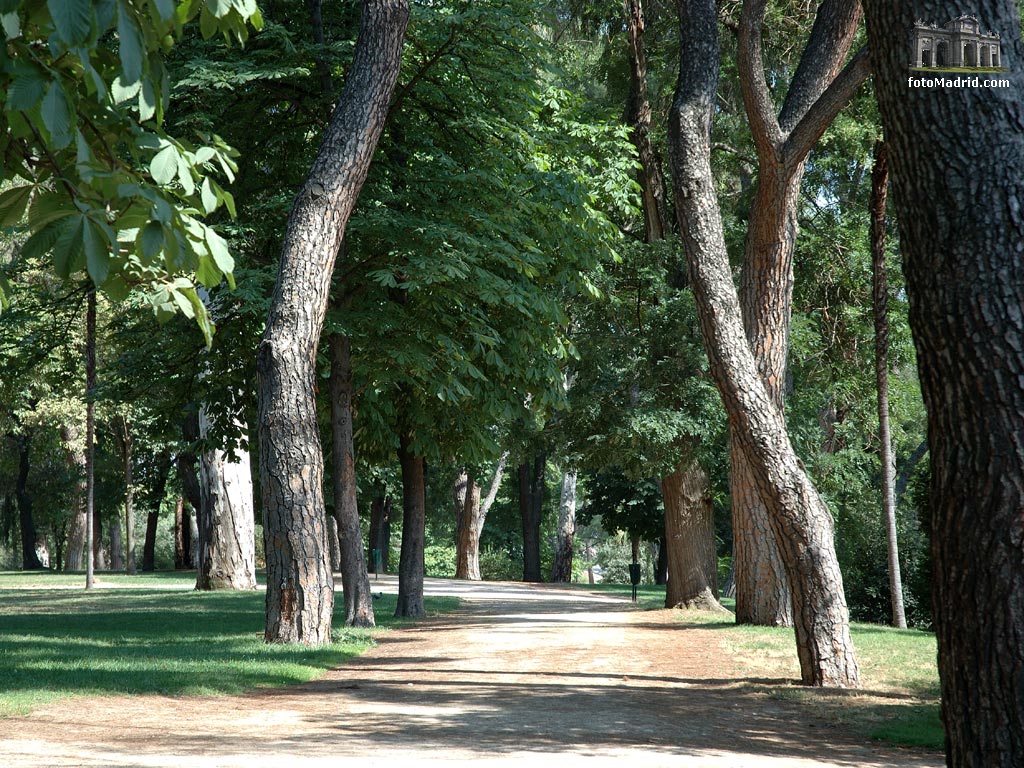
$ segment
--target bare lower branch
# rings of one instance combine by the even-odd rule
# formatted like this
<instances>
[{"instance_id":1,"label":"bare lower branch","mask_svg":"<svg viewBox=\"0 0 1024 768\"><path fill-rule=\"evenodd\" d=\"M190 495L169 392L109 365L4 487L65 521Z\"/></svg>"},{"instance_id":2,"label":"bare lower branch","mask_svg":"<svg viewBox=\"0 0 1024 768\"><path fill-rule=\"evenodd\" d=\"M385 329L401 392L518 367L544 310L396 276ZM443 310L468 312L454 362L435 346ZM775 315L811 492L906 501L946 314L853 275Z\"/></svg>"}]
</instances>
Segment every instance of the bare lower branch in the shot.
<instances>
[{"instance_id":1,"label":"bare lower branch","mask_svg":"<svg viewBox=\"0 0 1024 768\"><path fill-rule=\"evenodd\" d=\"M748 0L743 6L739 23L738 66L742 94L754 141L761 158L773 157L783 142L783 135L777 118L774 104L768 88L764 69L762 45L762 27L767 0Z\"/></svg>"}]
</instances>

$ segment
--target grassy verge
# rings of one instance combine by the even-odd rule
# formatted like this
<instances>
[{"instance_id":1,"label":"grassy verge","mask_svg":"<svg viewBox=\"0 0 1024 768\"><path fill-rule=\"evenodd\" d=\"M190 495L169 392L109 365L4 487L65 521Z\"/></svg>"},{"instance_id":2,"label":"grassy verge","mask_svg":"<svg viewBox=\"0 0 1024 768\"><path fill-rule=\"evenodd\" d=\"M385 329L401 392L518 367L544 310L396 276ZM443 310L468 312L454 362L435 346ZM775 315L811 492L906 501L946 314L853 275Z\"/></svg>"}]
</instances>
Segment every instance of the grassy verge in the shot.
<instances>
[{"instance_id":1,"label":"grassy verge","mask_svg":"<svg viewBox=\"0 0 1024 768\"><path fill-rule=\"evenodd\" d=\"M638 585L637 590L637 608L644 610L654 610L664 608L665 594L665 585ZM601 583L593 585L587 584L572 584L571 586L590 591L613 595L628 599L632 598L632 586L628 584Z\"/></svg>"},{"instance_id":2,"label":"grassy verge","mask_svg":"<svg viewBox=\"0 0 1024 768\"><path fill-rule=\"evenodd\" d=\"M939 750L943 748L944 735L939 716L939 683L936 662L936 642L934 634L915 630L898 630L879 625L854 623L851 631L861 673L862 688L854 691L821 690L796 686L770 686L770 696L799 702L827 720L844 726L873 739L897 745ZM724 650L754 677L799 679L799 667L792 629L736 625L712 614L695 614L691 612L680 618L689 623L714 626L727 631Z\"/></svg>"},{"instance_id":3,"label":"grassy verge","mask_svg":"<svg viewBox=\"0 0 1024 768\"><path fill-rule=\"evenodd\" d=\"M311 680L371 646L375 634L399 623L392 618L396 598L385 595L375 602L379 630L354 630L336 627L331 645L313 649L263 643L264 593L200 593L177 588L159 588L175 581L169 577L147 575L130 584L156 588L94 590L62 589L52 581L43 589L0 590L0 717L26 713L54 699L86 695L155 693L177 695L235 694L253 688L289 685ZM430 612L447 612L458 606L456 598L429 598L425 601ZM0 585L9 584L10 575L4 573Z\"/></svg>"}]
</instances>

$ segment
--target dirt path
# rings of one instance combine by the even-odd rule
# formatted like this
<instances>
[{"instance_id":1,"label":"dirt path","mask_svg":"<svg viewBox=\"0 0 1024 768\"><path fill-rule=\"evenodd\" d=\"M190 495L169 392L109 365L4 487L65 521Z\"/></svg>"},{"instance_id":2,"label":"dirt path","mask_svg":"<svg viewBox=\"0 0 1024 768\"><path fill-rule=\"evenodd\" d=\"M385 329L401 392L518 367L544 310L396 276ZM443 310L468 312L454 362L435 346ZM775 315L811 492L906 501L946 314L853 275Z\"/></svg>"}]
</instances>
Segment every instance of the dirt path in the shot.
<instances>
[{"instance_id":1,"label":"dirt path","mask_svg":"<svg viewBox=\"0 0 1024 768\"><path fill-rule=\"evenodd\" d=\"M212 699L153 697L83 699L60 703L25 718L0 720L0 764L7 768L50 766L195 766L199 768L322 768L344 765L404 767L485 763L489 766L614 766L618 768L802 768L807 766L929 768L941 766L941 756L882 749L856 741L841 730L813 720L796 704L767 697L757 681L741 677L721 652L719 629L682 628L663 612L637 612L621 601L603 596L546 587L477 585L428 579L428 594L457 594L465 599L460 615L431 619L411 628L387 633L376 648L318 681L301 686Z\"/></svg>"}]
</instances>

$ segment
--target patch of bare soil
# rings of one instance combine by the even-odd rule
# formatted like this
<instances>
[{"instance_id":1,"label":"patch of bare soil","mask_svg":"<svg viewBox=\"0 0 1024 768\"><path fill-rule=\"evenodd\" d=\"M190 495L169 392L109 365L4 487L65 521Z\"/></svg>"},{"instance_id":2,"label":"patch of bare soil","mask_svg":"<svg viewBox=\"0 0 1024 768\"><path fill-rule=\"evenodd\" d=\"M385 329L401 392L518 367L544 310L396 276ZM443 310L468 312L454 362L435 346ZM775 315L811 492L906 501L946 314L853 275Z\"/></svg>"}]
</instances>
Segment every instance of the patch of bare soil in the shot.
<instances>
[{"instance_id":1,"label":"patch of bare soil","mask_svg":"<svg viewBox=\"0 0 1024 768\"><path fill-rule=\"evenodd\" d=\"M555 588L488 587L463 591L463 609L456 615L429 619L413 627L387 633L373 650L311 684L232 697L202 698L134 697L95 698L59 703L25 717L0 721L0 763L7 768L49 766L179 766L267 768L289 767L466 765L482 761L491 766L586 766L714 768L794 768L811 766L913 768L939 768L942 756L885 748L863 742L835 725L809 715L807 707L770 695L782 681L750 678L723 653L721 628L680 625L669 612L642 612L621 601Z\"/></svg>"}]
</instances>

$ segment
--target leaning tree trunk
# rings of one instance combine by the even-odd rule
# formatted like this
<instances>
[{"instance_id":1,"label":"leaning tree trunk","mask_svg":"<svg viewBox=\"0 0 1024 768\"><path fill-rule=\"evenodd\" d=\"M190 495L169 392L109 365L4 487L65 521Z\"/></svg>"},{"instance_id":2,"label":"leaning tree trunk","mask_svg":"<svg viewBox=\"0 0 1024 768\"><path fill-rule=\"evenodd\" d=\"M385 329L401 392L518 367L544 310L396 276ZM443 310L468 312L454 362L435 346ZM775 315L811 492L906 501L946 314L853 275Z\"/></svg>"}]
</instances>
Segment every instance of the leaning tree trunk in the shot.
<instances>
[{"instance_id":1,"label":"leaning tree trunk","mask_svg":"<svg viewBox=\"0 0 1024 768\"><path fill-rule=\"evenodd\" d=\"M331 403L333 488L334 494L334 514L337 525L338 544L345 605L345 626L370 627L375 625L373 604L364 552L357 500L357 487L355 470L352 413L352 373L349 338L340 334L333 334L330 339L331 367L329 387Z\"/></svg>"},{"instance_id":2,"label":"leaning tree trunk","mask_svg":"<svg viewBox=\"0 0 1024 768\"><path fill-rule=\"evenodd\" d=\"M364 0L358 40L346 82L307 180L296 198L286 227L278 277L257 361L261 485L264 515L268 582L265 637L268 642L291 642L315 645L330 642L334 592L327 549L323 492L323 463L315 401L316 355L328 302L333 268L350 215L367 174L379 138L384 127L401 63L402 44L409 15L409 0Z\"/></svg>"},{"instance_id":3,"label":"leaning tree trunk","mask_svg":"<svg viewBox=\"0 0 1024 768\"><path fill-rule=\"evenodd\" d=\"M818 9L812 31L792 79L778 118L766 82L761 39L766 0L745 0L739 24L738 66L742 93L758 157L758 183L749 218L739 298L747 338L767 393L781 413L789 343L793 281L793 256L796 242L799 195L806 157L818 138L869 74L866 54L861 52L840 72L857 30L861 14L859 0L825 0ZM759 495L751 458L744 453L742 435L732 434L730 489L732 493L737 622L767 625L788 625L792 622L790 588L780 552L770 534L766 502Z\"/></svg>"},{"instance_id":4,"label":"leaning tree trunk","mask_svg":"<svg viewBox=\"0 0 1024 768\"><path fill-rule=\"evenodd\" d=\"M401 617L421 617L425 615L423 600L424 576L425 509L425 469L423 457L415 455L411 449L412 437L403 431L398 452L401 469L403 493L403 517L402 538L399 568L399 584L398 601L395 615Z\"/></svg>"},{"instance_id":5,"label":"leaning tree trunk","mask_svg":"<svg viewBox=\"0 0 1024 768\"><path fill-rule=\"evenodd\" d=\"M677 214L711 372L720 393L731 427L751 463L762 500L766 502L774 536L784 560L793 592L794 621L802 681L809 685L858 686L858 671L849 630L848 613L834 546L832 516L806 474L791 445L781 413L766 390L746 338L736 289L733 282L711 167L711 126L718 80L719 50L715 0L679 0L681 46L679 79L670 118L669 133Z\"/></svg>"},{"instance_id":6,"label":"leaning tree trunk","mask_svg":"<svg viewBox=\"0 0 1024 768\"><path fill-rule=\"evenodd\" d=\"M201 506L198 511L198 560L196 590L250 590L256 588L255 565L255 526L252 479L248 452L238 447L234 461L225 452L218 449L204 449L199 458L200 475L199 482ZM211 427L207 410L202 408L199 415L200 436L205 440Z\"/></svg>"},{"instance_id":7,"label":"leaning tree trunk","mask_svg":"<svg viewBox=\"0 0 1024 768\"><path fill-rule=\"evenodd\" d=\"M72 498L71 515L68 527L66 551L64 561L64 570L68 572L82 570L86 530L85 504L86 486L86 458L84 449L79 443L80 433L74 424L68 424L61 427L61 440L65 447L68 464L75 478Z\"/></svg>"},{"instance_id":8,"label":"leaning tree trunk","mask_svg":"<svg viewBox=\"0 0 1024 768\"><path fill-rule=\"evenodd\" d=\"M883 517L887 537L888 565L893 627L907 628L898 549L894 485L895 481L895 463L890 432L888 388L888 332L886 266L886 202L888 178L888 163L884 144L880 142L876 145L870 205L873 288L873 309L875 332L877 406L879 417L879 436L882 471Z\"/></svg>"},{"instance_id":9,"label":"leaning tree trunk","mask_svg":"<svg viewBox=\"0 0 1024 768\"><path fill-rule=\"evenodd\" d=\"M572 575L576 522L576 502L577 472L572 470L563 473L561 487L557 536L554 560L552 568L551 581L557 583L568 583L572 581Z\"/></svg>"},{"instance_id":10,"label":"leaning tree trunk","mask_svg":"<svg viewBox=\"0 0 1024 768\"><path fill-rule=\"evenodd\" d=\"M1007 81L1009 87L910 87L908 77L929 77L908 72L908 33L924 5L884 0L865 0L869 39L876 70L876 87L892 171L893 195L922 391L928 415L933 572L933 598L948 766L998 768L1024 765L1024 362L1024 131L1024 48L1015 0L979 0L969 7L985 27L1000 32L1006 70L990 77Z\"/></svg>"},{"instance_id":11,"label":"leaning tree trunk","mask_svg":"<svg viewBox=\"0 0 1024 768\"><path fill-rule=\"evenodd\" d=\"M543 582L541 572L540 549L540 529L542 513L545 476L546 458L544 454L540 454L534 458L532 468L529 462L521 464L518 469L519 489L519 500L523 540L523 582Z\"/></svg>"},{"instance_id":12,"label":"leaning tree trunk","mask_svg":"<svg viewBox=\"0 0 1024 768\"><path fill-rule=\"evenodd\" d=\"M725 612L725 608L719 603L717 584L717 564L714 529L714 510L710 492L709 478L696 459L686 455L674 471L664 476L661 481L665 515L665 536L668 553L668 576L665 607L680 608Z\"/></svg>"}]
</instances>

